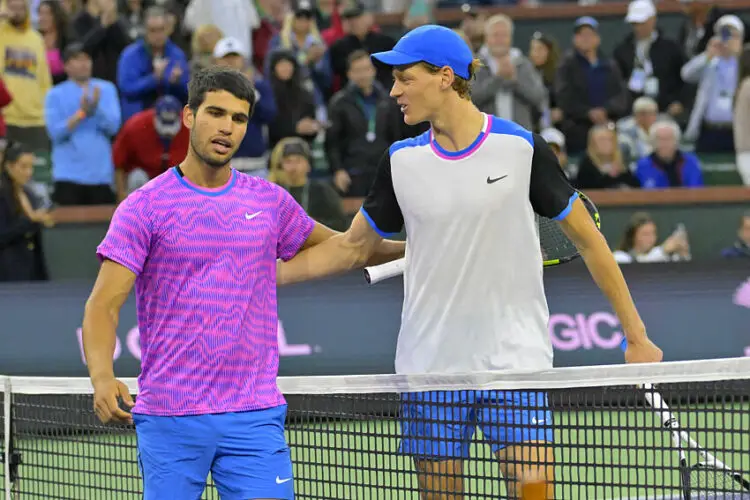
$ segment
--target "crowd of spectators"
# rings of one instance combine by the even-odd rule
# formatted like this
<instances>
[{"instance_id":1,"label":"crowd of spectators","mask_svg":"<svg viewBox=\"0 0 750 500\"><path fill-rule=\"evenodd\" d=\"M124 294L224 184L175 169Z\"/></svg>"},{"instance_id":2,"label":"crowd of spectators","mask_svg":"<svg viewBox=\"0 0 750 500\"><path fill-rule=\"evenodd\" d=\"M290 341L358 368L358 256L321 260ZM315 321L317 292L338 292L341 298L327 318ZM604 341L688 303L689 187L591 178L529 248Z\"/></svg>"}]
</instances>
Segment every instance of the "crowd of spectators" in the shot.
<instances>
[{"instance_id":1,"label":"crowd of spectators","mask_svg":"<svg viewBox=\"0 0 750 500\"><path fill-rule=\"evenodd\" d=\"M27 182L22 191L13 188L8 215L51 225L47 213L52 205L89 205L117 203L138 187L180 161L189 146L189 134L180 120L191 73L215 63L243 71L255 84L258 103L233 163L236 169L280 183L318 219L343 228L340 197L366 195L380 158L391 142L423 133L428 125L407 126L390 94L391 70L370 60L370 53L391 49L396 41L377 27L372 10L352 0L0 0L0 138L32 156L50 159L50 182ZM704 184L699 158L683 146L692 143L696 153L734 152L744 181L750 185L750 50L742 48L747 34L743 20L704 1L686 2L683 26L677 33L664 33L658 25L658 5L649 0L632 0L624 20L632 28L611 54L603 53L599 20L581 16L571 26L571 50L561 53L559 40L539 31L527 42L515 36L513 19L503 14L486 17L475 5L520 3L515 1L467 2L411 0L403 4L405 29L434 21L433 8L450 4L463 10L458 31L483 63L472 86L472 99L479 108L540 132L553 146L572 182L581 189L649 189L682 186L699 187ZM9 157L1 173L15 186L23 176L11 173Z\"/></svg>"}]
</instances>

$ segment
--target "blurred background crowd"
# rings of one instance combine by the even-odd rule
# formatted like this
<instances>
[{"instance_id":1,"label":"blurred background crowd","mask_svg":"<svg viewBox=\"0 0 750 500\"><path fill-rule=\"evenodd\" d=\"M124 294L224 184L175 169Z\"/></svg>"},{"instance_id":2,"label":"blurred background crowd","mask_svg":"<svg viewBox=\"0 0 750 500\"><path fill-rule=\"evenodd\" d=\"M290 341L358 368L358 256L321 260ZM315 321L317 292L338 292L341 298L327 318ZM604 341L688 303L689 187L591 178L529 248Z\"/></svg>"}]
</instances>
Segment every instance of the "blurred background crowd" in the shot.
<instances>
[{"instance_id":1,"label":"blurred background crowd","mask_svg":"<svg viewBox=\"0 0 750 500\"><path fill-rule=\"evenodd\" d=\"M484 63L473 84L472 99L481 110L516 122L539 133L553 146L570 181L583 190L660 190L732 183L750 185L750 55L749 34L742 12L733 13L707 0L682 1L679 22L665 29L658 20L662 1L632 0L621 20L625 28L610 35L596 16L581 16L551 34L539 28L526 37L517 33L514 19L493 6L535 8L552 2L509 0L374 0L363 3L340 0L0 0L0 136L3 161L0 184L0 281L46 278L39 231L55 225L55 207L112 205L184 158L190 137L180 118L191 73L214 63L242 70L256 84L258 104L232 166L241 171L266 178L287 188L312 217L340 231L348 226L345 199L364 197L372 181L380 157L392 142L425 132L427 125L407 126L389 93L392 77L388 68L377 66L368 55L391 48L400 34L419 25L436 22L444 11L455 12L453 25ZM637 211L612 247L619 262L660 262L692 259L688 231L682 224L661 237L649 212ZM727 241L723 257L750 257L750 215L748 211L737 223L737 241ZM376 23L377 13L390 13L399 20L397 29Z\"/></svg>"}]
</instances>

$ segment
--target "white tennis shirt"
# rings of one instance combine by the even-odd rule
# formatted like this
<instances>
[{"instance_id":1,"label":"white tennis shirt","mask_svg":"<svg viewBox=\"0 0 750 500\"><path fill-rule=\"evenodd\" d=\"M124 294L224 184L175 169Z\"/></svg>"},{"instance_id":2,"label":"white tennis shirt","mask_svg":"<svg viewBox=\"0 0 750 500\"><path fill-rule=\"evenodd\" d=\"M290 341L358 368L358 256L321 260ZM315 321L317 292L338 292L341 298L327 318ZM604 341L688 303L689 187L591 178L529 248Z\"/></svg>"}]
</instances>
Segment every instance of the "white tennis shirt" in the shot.
<instances>
[{"instance_id":1,"label":"white tennis shirt","mask_svg":"<svg viewBox=\"0 0 750 500\"><path fill-rule=\"evenodd\" d=\"M512 122L486 114L484 129L471 146L460 152L448 152L435 143L431 130L415 138L394 143L382 159L377 177L361 211L372 227L385 238L406 229L407 251L404 275L404 300L395 363L396 373L441 373L512 369L536 370L552 367L553 352L548 330L549 314L543 284L543 264L534 213L561 220L570 212L576 193L563 173L553 152L542 138Z\"/></svg>"}]
</instances>

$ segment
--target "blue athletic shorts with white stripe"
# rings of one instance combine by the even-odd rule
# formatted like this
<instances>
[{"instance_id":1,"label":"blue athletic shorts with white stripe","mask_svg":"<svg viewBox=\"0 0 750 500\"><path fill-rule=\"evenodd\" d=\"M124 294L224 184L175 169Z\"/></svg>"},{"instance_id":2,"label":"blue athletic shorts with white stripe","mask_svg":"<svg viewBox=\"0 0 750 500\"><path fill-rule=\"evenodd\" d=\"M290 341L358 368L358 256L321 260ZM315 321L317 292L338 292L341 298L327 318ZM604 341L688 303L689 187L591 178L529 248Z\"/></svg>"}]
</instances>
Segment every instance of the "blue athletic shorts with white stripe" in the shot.
<instances>
[{"instance_id":1,"label":"blue athletic shorts with white stripe","mask_svg":"<svg viewBox=\"0 0 750 500\"><path fill-rule=\"evenodd\" d=\"M143 478L144 500L199 500L204 491L209 470L222 500L277 499L294 500L294 490L290 452L283 432L287 407L282 405L274 408L244 412L173 417L133 414L137 438L138 462Z\"/></svg>"},{"instance_id":2,"label":"blue athletic shorts with white stripe","mask_svg":"<svg viewBox=\"0 0 750 500\"><path fill-rule=\"evenodd\" d=\"M402 409L401 422L402 438L399 452L428 460L443 460L467 458L472 437L477 427L481 429L485 439L491 446L493 454L504 447L531 441L553 442L552 414L549 410L546 394L542 392L512 391L431 391L402 394Z\"/></svg>"}]
</instances>

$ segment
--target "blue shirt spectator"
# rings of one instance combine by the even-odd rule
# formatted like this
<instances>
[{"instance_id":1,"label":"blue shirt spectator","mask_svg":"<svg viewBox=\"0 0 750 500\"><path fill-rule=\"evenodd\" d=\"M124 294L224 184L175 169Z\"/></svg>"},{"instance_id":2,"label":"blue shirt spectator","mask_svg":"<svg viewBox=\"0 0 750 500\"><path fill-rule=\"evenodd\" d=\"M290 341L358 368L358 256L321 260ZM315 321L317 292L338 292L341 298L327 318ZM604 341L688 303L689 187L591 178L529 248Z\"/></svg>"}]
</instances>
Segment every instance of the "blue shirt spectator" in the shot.
<instances>
[{"instance_id":1,"label":"blue shirt spectator","mask_svg":"<svg viewBox=\"0 0 750 500\"><path fill-rule=\"evenodd\" d=\"M162 95L172 95L185 104L187 100L187 88L189 77L189 68L187 59L183 51L169 39L165 11L159 7L152 7L147 10L145 20L145 36L127 47L122 53L118 62L117 82L122 98L122 113L124 121L139 111L152 107L158 97Z\"/></svg>"},{"instance_id":2,"label":"blue shirt spectator","mask_svg":"<svg viewBox=\"0 0 750 500\"><path fill-rule=\"evenodd\" d=\"M636 168L636 176L644 189L660 189L674 187L702 187L704 184L699 159L693 154L680 151L678 147L680 136L679 126L675 122L665 120L656 122L650 129L650 135L654 151L650 155L638 160Z\"/></svg>"},{"instance_id":3,"label":"blue shirt spectator","mask_svg":"<svg viewBox=\"0 0 750 500\"><path fill-rule=\"evenodd\" d=\"M115 202L111 186L113 182L112 138L119 130L121 123L120 107L116 88L111 82L90 78L92 64L90 56L84 52L81 43L75 43L68 46L64 51L65 69L70 79L53 87L46 96L45 109L46 126L52 145L53 178L55 182L53 199L60 205L103 204Z\"/></svg>"}]
</instances>

